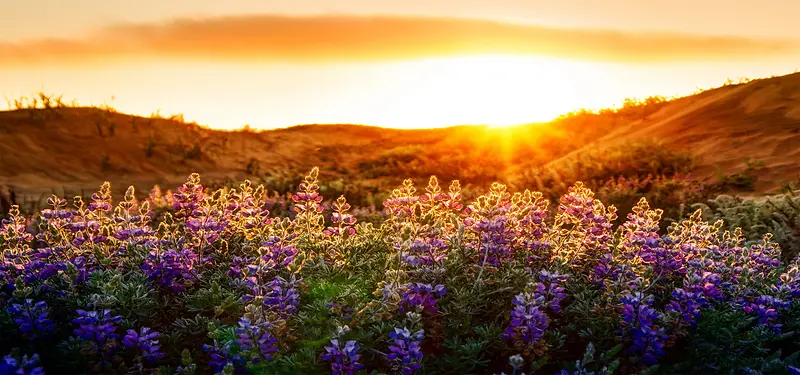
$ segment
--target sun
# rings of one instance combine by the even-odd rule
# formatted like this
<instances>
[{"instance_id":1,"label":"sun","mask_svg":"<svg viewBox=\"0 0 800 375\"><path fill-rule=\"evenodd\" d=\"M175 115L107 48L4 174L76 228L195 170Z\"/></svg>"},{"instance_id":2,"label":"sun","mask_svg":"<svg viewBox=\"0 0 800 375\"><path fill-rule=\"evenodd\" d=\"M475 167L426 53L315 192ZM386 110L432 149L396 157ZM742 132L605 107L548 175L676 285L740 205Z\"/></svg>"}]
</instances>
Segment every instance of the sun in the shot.
<instances>
[{"instance_id":1,"label":"sun","mask_svg":"<svg viewBox=\"0 0 800 375\"><path fill-rule=\"evenodd\" d=\"M422 126L421 121L436 126L463 124L487 124L494 127L548 121L562 113L573 110L578 103L573 76L576 68L571 63L543 57L504 55L480 55L420 60L396 65L392 73L404 82L401 90L395 90L386 100L391 100L394 108L408 108L407 112L395 111L388 126L407 124Z\"/></svg>"}]
</instances>

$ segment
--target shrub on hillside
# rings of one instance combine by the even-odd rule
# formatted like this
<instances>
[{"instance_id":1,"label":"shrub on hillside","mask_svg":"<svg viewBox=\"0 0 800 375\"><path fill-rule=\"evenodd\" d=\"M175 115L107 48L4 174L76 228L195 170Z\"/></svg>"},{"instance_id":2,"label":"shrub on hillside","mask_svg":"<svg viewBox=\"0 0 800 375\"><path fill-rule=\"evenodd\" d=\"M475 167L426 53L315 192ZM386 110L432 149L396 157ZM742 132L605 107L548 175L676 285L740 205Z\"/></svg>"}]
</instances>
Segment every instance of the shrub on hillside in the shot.
<instances>
[{"instance_id":1,"label":"shrub on hillside","mask_svg":"<svg viewBox=\"0 0 800 375\"><path fill-rule=\"evenodd\" d=\"M738 227L742 228L744 234L748 241L757 241L768 233L772 233L774 242L779 243L786 259L794 258L800 251L800 191L759 198L745 198L726 195L721 195L705 203L699 203L692 206L696 209L701 207L709 220L724 220L726 229L732 230Z\"/></svg>"}]
</instances>

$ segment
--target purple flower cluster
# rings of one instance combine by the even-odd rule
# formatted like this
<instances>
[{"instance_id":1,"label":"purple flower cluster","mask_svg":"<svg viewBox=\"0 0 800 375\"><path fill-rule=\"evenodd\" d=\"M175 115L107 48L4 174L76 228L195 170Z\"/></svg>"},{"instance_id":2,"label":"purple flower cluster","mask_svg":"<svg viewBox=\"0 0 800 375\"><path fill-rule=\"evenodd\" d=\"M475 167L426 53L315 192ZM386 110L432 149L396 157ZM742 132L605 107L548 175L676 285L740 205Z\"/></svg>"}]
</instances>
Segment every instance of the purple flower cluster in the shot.
<instances>
[{"instance_id":1,"label":"purple flower cluster","mask_svg":"<svg viewBox=\"0 0 800 375\"><path fill-rule=\"evenodd\" d=\"M681 322L693 327L696 325L696 321L700 316L700 309L711 307L711 301L716 301L723 300L724 296L719 288L721 282L721 278L718 274L707 272L700 274L694 273L689 277L685 279L683 288L676 288L672 293L673 300L669 302L666 310L672 312L679 313Z\"/></svg>"},{"instance_id":2,"label":"purple flower cluster","mask_svg":"<svg viewBox=\"0 0 800 375\"><path fill-rule=\"evenodd\" d=\"M344 196L340 196L334 204L334 211L331 215L331 220L332 226L325 229L323 233L328 236L353 236L355 233L355 229L353 226L357 220L354 216L348 213L351 208L350 204L347 203Z\"/></svg>"},{"instance_id":3,"label":"purple flower cluster","mask_svg":"<svg viewBox=\"0 0 800 375\"><path fill-rule=\"evenodd\" d=\"M300 281L293 275L288 280L276 275L270 282L264 283L258 276L249 276L245 278L244 284L250 289L250 293L242 297L243 302L254 302L264 308L265 311L272 314L270 319L288 319L296 313L300 296L297 290L297 286Z\"/></svg>"},{"instance_id":4,"label":"purple flower cluster","mask_svg":"<svg viewBox=\"0 0 800 375\"><path fill-rule=\"evenodd\" d=\"M201 240L203 244L213 244L219 237L222 232L226 229L227 223L222 216L222 212L213 208L207 207L201 207L193 212L193 217L187 220L185 224L185 228L190 235Z\"/></svg>"},{"instance_id":5,"label":"purple flower cluster","mask_svg":"<svg viewBox=\"0 0 800 375\"><path fill-rule=\"evenodd\" d=\"M791 304L790 302L768 295L761 295L754 300L753 302L745 303L742 309L746 312L757 315L759 324L768 328L776 333L781 333L782 324L776 322L779 316L778 311L782 309L787 309Z\"/></svg>"},{"instance_id":6,"label":"purple flower cluster","mask_svg":"<svg viewBox=\"0 0 800 375\"><path fill-rule=\"evenodd\" d=\"M567 238L560 238L559 241L570 241L575 249L556 255L560 263L579 265L592 261L609 252L612 243L613 227L612 223L617 217L615 206L605 207L600 201L594 198L594 193L581 182L577 182L574 186L570 187L567 194L563 195L559 200L559 206L555 217L553 230L568 229L570 234Z\"/></svg>"},{"instance_id":7,"label":"purple flower cluster","mask_svg":"<svg viewBox=\"0 0 800 375\"><path fill-rule=\"evenodd\" d=\"M389 353L385 355L387 359L393 362L393 369L399 373L406 375L410 375L421 368L421 363L423 355L420 345L421 341L424 337L424 330L419 330L413 333L406 328L395 328L389 335L391 342L389 349Z\"/></svg>"},{"instance_id":8,"label":"purple flower cluster","mask_svg":"<svg viewBox=\"0 0 800 375\"><path fill-rule=\"evenodd\" d=\"M236 330L237 337L235 341L239 346L243 353L251 359L252 363L259 363L264 360L268 361L273 359L273 354L278 351L277 340L269 330L270 326L268 323L262 324L253 324L250 319L243 317L239 321Z\"/></svg>"},{"instance_id":9,"label":"purple flower cluster","mask_svg":"<svg viewBox=\"0 0 800 375\"><path fill-rule=\"evenodd\" d=\"M26 299L23 304L11 304L8 308L9 313L13 314L13 320L18 326L20 331L24 338L31 340L41 337L47 336L55 330L54 322L48 317L49 313L46 301L38 301L34 303L32 299Z\"/></svg>"},{"instance_id":10,"label":"purple flower cluster","mask_svg":"<svg viewBox=\"0 0 800 375\"><path fill-rule=\"evenodd\" d=\"M189 218L194 216L194 212L199 208L204 198L203 187L200 182L200 178L199 174L193 173L182 186L178 188L178 192L172 194L172 207L177 218Z\"/></svg>"},{"instance_id":11,"label":"purple flower cluster","mask_svg":"<svg viewBox=\"0 0 800 375\"><path fill-rule=\"evenodd\" d=\"M621 306L622 328L631 341L628 352L637 356L643 365L652 365L658 363L658 358L664 355L664 348L668 339L665 329L659 326L661 315L652 306L654 300L653 296L645 296L638 291L621 297Z\"/></svg>"},{"instance_id":12,"label":"purple flower cluster","mask_svg":"<svg viewBox=\"0 0 800 375\"><path fill-rule=\"evenodd\" d=\"M546 310L556 313L561 313L561 302L566 296L563 284L570 276L551 272L542 269L538 275L538 282L530 283L524 292L515 296L512 302L514 307L510 315L510 321L501 338L512 341L515 346L522 348L528 348L538 343L549 326L549 320Z\"/></svg>"},{"instance_id":13,"label":"purple flower cluster","mask_svg":"<svg viewBox=\"0 0 800 375\"><path fill-rule=\"evenodd\" d=\"M406 179L400 188L393 190L389 198L383 202L384 211L390 216L390 221L397 222L412 221L415 216L417 204L419 200L419 197L415 195L416 189L411 179Z\"/></svg>"},{"instance_id":14,"label":"purple flower cluster","mask_svg":"<svg viewBox=\"0 0 800 375\"><path fill-rule=\"evenodd\" d=\"M4 356L0 363L0 375L44 375L45 373L43 369L39 365L39 354L34 354L29 358L26 354L20 359L18 359L9 354Z\"/></svg>"},{"instance_id":15,"label":"purple flower cluster","mask_svg":"<svg viewBox=\"0 0 800 375\"><path fill-rule=\"evenodd\" d=\"M464 220L465 225L474 233L477 235L477 242L474 246L478 252L481 259L479 261L482 266L486 264L496 267L513 259L516 234L510 217L502 214L492 217L485 217L476 219L472 218L468 218ZM464 211L471 212L471 205Z\"/></svg>"},{"instance_id":16,"label":"purple flower cluster","mask_svg":"<svg viewBox=\"0 0 800 375\"><path fill-rule=\"evenodd\" d=\"M274 312L282 319L287 319L296 313L299 302L300 295L297 289L298 281L293 274L289 280L276 276L268 285L268 291L264 298L264 304L268 311Z\"/></svg>"},{"instance_id":17,"label":"purple flower cluster","mask_svg":"<svg viewBox=\"0 0 800 375\"><path fill-rule=\"evenodd\" d=\"M544 298L534 292L525 292L515 296L512 302L514 307L510 314L510 322L501 336L501 338L512 341L515 346L526 347L536 344L542 338L545 331L549 326L548 317L544 310L547 307L543 306Z\"/></svg>"},{"instance_id":18,"label":"purple flower cluster","mask_svg":"<svg viewBox=\"0 0 800 375\"><path fill-rule=\"evenodd\" d=\"M142 265L142 269L149 278L160 286L171 289L173 292L178 293L182 292L196 281L197 277L197 272L195 268L199 260L198 256L193 250L186 248L179 250L170 249L162 252L157 249L150 251L147 258Z\"/></svg>"},{"instance_id":19,"label":"purple flower cluster","mask_svg":"<svg viewBox=\"0 0 800 375\"><path fill-rule=\"evenodd\" d=\"M214 373L219 373L229 364L234 366L238 373L242 373L247 363L247 359L238 353L231 355L228 347L219 345L219 343L215 341L213 345L203 344L202 348L204 352L208 353L210 359L208 363Z\"/></svg>"},{"instance_id":20,"label":"purple flower cluster","mask_svg":"<svg viewBox=\"0 0 800 375\"><path fill-rule=\"evenodd\" d=\"M360 347L355 340L348 340L343 347L338 339L331 339L330 344L324 347L326 352L322 354L321 359L331 362L331 375L353 375L365 367L364 365L358 362L361 356L358 352Z\"/></svg>"},{"instance_id":21,"label":"purple flower cluster","mask_svg":"<svg viewBox=\"0 0 800 375\"><path fill-rule=\"evenodd\" d=\"M530 202L527 213L519 222L519 231L523 234L517 237L522 245L529 253L529 263L539 263L549 261L551 254L549 253L550 247L550 243L546 236L549 231L545 219L548 213L549 201L543 197L543 193L536 192L531 194Z\"/></svg>"},{"instance_id":22,"label":"purple flower cluster","mask_svg":"<svg viewBox=\"0 0 800 375\"><path fill-rule=\"evenodd\" d=\"M432 313L436 313L439 311L436 306L438 299L442 297L446 292L444 285L438 284L434 286L429 284L413 282L406 285L401 296L402 300L400 304L399 312L414 311L418 309Z\"/></svg>"},{"instance_id":23,"label":"purple flower cluster","mask_svg":"<svg viewBox=\"0 0 800 375\"><path fill-rule=\"evenodd\" d=\"M413 240L408 244L406 249L402 250L403 246L398 246L398 250L401 251L401 258L404 263L412 267L421 268L441 267L442 266L449 247L448 243L439 238L432 236L427 236Z\"/></svg>"},{"instance_id":24,"label":"purple flower cluster","mask_svg":"<svg viewBox=\"0 0 800 375\"><path fill-rule=\"evenodd\" d=\"M314 167L301 183L297 193L291 196L294 203L293 210L296 214L294 218L294 222L300 232L305 236L316 235L323 229L324 223L324 218L322 214L323 208L320 202L324 199L319 193L318 175L319 171L317 167Z\"/></svg>"},{"instance_id":25,"label":"purple flower cluster","mask_svg":"<svg viewBox=\"0 0 800 375\"><path fill-rule=\"evenodd\" d=\"M290 242L295 236L290 236L286 238L282 238L277 236L271 236L264 242L262 247L258 251L260 255L260 262L255 269L251 266L248 266L252 275L258 272L263 273L280 270L288 266L294 262L298 251L294 245Z\"/></svg>"},{"instance_id":26,"label":"purple flower cluster","mask_svg":"<svg viewBox=\"0 0 800 375\"><path fill-rule=\"evenodd\" d=\"M460 212L463 208L460 184L456 181L451 182L448 192L444 192L440 186L437 177L432 175L426 188L426 193L418 197L417 201L419 204L422 216L431 215L435 217L441 217L453 212Z\"/></svg>"},{"instance_id":27,"label":"purple flower cluster","mask_svg":"<svg viewBox=\"0 0 800 375\"><path fill-rule=\"evenodd\" d=\"M77 310L78 318L73 319L73 323L79 327L72 331L77 336L84 340L92 342L101 353L113 353L119 346L118 340L120 336L116 332L118 327L117 325L121 320L121 316L112 316L110 310L92 311L79 310Z\"/></svg>"},{"instance_id":28,"label":"purple flower cluster","mask_svg":"<svg viewBox=\"0 0 800 375\"><path fill-rule=\"evenodd\" d=\"M148 327L142 327L139 332L131 329L127 331L127 333L123 338L123 343L126 348L133 348L137 350L137 354L152 364L165 356L160 350L161 347L157 338L160 332L153 331Z\"/></svg>"}]
</instances>

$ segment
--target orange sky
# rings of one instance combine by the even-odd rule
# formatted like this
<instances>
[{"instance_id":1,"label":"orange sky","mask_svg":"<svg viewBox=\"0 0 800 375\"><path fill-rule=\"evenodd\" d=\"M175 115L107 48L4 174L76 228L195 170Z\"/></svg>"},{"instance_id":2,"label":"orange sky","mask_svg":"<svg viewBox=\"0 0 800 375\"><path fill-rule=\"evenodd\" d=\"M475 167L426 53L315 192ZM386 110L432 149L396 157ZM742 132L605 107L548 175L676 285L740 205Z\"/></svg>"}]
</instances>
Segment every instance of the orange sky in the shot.
<instances>
[{"instance_id":1,"label":"orange sky","mask_svg":"<svg viewBox=\"0 0 800 375\"><path fill-rule=\"evenodd\" d=\"M789 73L800 67L800 30L789 16L800 13L800 1L647 1L621 0L593 1L496 0L491 2L462 0L416 1L243 1L177 0L171 1L31 0L6 4L0 13L0 94L13 97L45 89L85 103L101 103L114 96L114 106L123 111L144 114L160 109L166 113L184 113L186 118L215 127L234 128L247 124L266 128L305 123L360 123L398 127L428 127L470 123L509 124L547 120L575 108L611 106L628 97L684 95L741 76L756 77Z\"/></svg>"}]
</instances>

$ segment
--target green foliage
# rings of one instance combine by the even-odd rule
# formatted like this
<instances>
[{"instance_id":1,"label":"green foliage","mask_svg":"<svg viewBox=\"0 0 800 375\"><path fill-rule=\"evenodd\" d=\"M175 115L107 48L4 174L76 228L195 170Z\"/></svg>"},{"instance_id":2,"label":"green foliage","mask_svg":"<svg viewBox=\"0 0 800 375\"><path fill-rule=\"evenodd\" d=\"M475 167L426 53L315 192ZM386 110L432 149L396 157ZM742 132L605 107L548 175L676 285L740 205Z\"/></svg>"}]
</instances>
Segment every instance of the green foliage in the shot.
<instances>
[{"instance_id":1,"label":"green foliage","mask_svg":"<svg viewBox=\"0 0 800 375\"><path fill-rule=\"evenodd\" d=\"M745 198L727 195L721 195L704 203L693 204L692 209L701 208L709 220L716 220L721 219L725 221L727 229L731 230L738 227L742 228L745 237L752 242L760 241L767 233L771 233L775 241L780 244L783 251L784 259L788 260L797 256L800 251L800 191L796 191L762 198Z\"/></svg>"}]
</instances>

